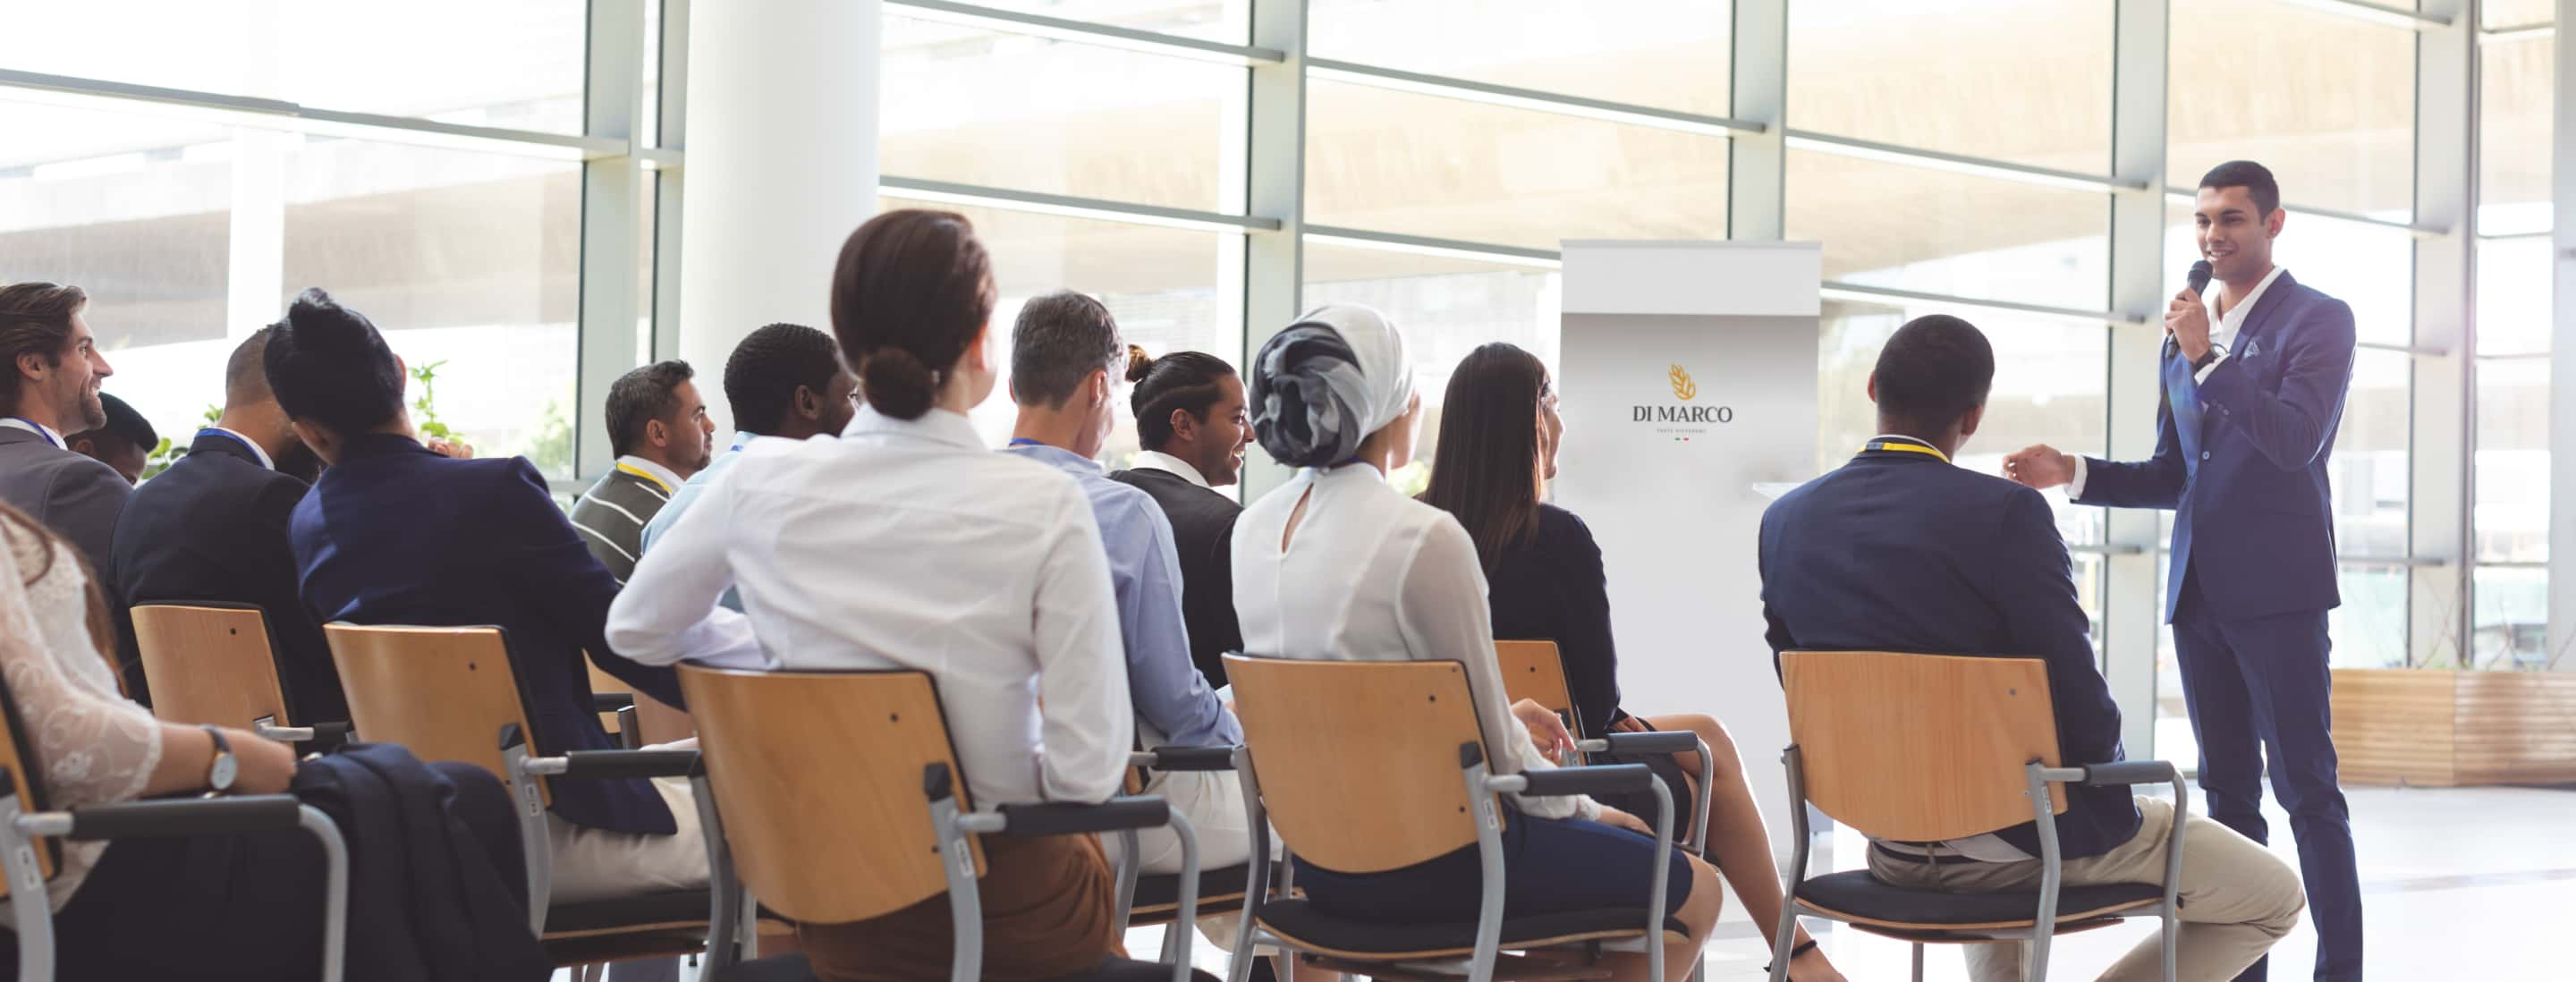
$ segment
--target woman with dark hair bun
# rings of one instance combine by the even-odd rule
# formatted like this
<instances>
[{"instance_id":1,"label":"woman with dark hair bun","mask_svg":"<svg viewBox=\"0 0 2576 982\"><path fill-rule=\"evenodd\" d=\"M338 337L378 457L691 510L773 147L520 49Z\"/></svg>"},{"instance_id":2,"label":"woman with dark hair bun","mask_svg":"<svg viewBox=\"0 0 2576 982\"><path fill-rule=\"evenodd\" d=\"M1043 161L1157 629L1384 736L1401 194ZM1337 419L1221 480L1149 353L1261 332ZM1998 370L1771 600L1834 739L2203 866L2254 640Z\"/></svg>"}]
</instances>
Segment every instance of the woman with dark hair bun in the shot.
<instances>
[{"instance_id":1,"label":"woman with dark hair bun","mask_svg":"<svg viewBox=\"0 0 2576 982\"><path fill-rule=\"evenodd\" d=\"M1545 482L1556 475L1556 454L1564 433L1551 377L1539 358L1511 344L1491 342L1472 351L1450 376L1435 465L1423 501L1454 516L1475 545L1488 585L1493 628L1499 638L1553 640L1559 648L1581 729L1592 737L1615 731L1691 730L1711 747L1714 776L1706 852L1765 935L1776 930L1783 899L1780 876L1736 747L1720 722L1703 714L1633 717L1621 709L1602 553L1579 517L1542 500ZM1646 763L1666 777L1677 806L1675 828L1689 827L1700 767L1696 753L1597 761ZM1841 978L1821 951L1802 941L1789 969L1794 982L1827 982ZM1613 801L1650 807L1651 801Z\"/></svg>"},{"instance_id":2,"label":"woman with dark hair bun","mask_svg":"<svg viewBox=\"0 0 2576 982\"><path fill-rule=\"evenodd\" d=\"M1410 462L1421 409L1402 335L1374 309L1334 304L1311 312L1267 342L1253 360L1249 395L1256 434L1265 452L1300 471L1244 511L1231 544L1237 605L1247 653L1306 660L1460 662L1466 669L1487 759L1500 774L1548 769L1573 742L1557 716L1527 699L1512 705L1504 697L1476 544L1450 514L1400 495L1385 483L1385 474ZM1507 918L1574 910L1647 906L1653 862L1668 863L1667 913L1685 926L1686 939L1666 945L1666 982L1687 977L1721 910L1716 874L1708 864L1675 848L1658 857L1650 828L1633 816L1584 797L1510 797L1516 816L1505 824ZM1417 921L1476 917L1481 874L1477 849L1471 846L1416 866L1379 873L1334 872L1297 859L1296 881L1317 909L1354 920ZM1644 980L1649 962L1641 953L1606 956L1616 979Z\"/></svg>"},{"instance_id":3,"label":"woman with dark hair bun","mask_svg":"<svg viewBox=\"0 0 2576 982\"><path fill-rule=\"evenodd\" d=\"M915 669L934 678L974 806L1101 801L1118 792L1134 728L1118 613L1090 501L1063 471L986 447L966 416L997 387L988 340L996 293L988 255L963 216L902 209L874 217L851 234L840 253L830 293L833 328L868 401L836 440L757 442L643 558L610 615L610 644L642 662L698 660L782 669ZM986 838L984 979L1042 979L1088 971L1118 953L1111 871L1096 835ZM932 978L946 975L954 926L944 897L863 922L800 925L799 934L816 975L825 980ZM738 586L748 621L716 615L718 598Z\"/></svg>"}]
</instances>

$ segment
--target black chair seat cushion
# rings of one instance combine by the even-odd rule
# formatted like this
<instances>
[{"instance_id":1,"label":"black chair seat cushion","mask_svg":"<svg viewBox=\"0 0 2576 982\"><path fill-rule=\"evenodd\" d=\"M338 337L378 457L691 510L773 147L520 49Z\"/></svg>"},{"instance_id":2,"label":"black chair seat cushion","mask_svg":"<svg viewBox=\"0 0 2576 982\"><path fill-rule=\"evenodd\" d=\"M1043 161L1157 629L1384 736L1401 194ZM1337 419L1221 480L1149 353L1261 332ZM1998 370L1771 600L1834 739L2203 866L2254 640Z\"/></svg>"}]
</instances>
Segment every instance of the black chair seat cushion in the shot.
<instances>
[{"instance_id":1,"label":"black chair seat cushion","mask_svg":"<svg viewBox=\"0 0 2576 982\"><path fill-rule=\"evenodd\" d=\"M1249 865L1245 864L1203 871L1199 879L1198 900L1201 913L1239 909L1239 899L1248 889ZM1146 874L1139 876L1132 903L1132 910L1139 915L1160 911L1168 915L1178 903L1180 877L1176 874ZM1273 883L1286 870L1282 864L1273 868Z\"/></svg>"},{"instance_id":2,"label":"black chair seat cushion","mask_svg":"<svg viewBox=\"0 0 2576 982\"><path fill-rule=\"evenodd\" d=\"M756 960L739 964L713 976L708 982L815 982L816 978L805 955L797 954ZM1113 958L1092 971L1059 978L1048 982L1168 982L1172 974L1170 965ZM1215 976L1194 969L1190 975L1195 982L1218 982Z\"/></svg>"},{"instance_id":3,"label":"black chair seat cushion","mask_svg":"<svg viewBox=\"0 0 2576 982\"><path fill-rule=\"evenodd\" d=\"M1302 945L1334 953L1362 957L1461 953L1473 950L1477 925L1472 921L1441 923L1398 923L1342 918L1316 910L1308 900L1269 901L1262 906L1257 920L1264 929ZM1646 917L1645 907L1600 909L1505 918L1501 929L1502 948L1526 947L1537 943L1630 936L1642 933ZM1678 920L1666 918L1663 929L1674 934L1687 933Z\"/></svg>"},{"instance_id":4,"label":"black chair seat cushion","mask_svg":"<svg viewBox=\"0 0 2576 982\"><path fill-rule=\"evenodd\" d=\"M709 920L711 899L708 890L702 889L652 892L577 903L555 904L547 912L546 933L550 936L562 934L571 935L630 929L651 925L703 924Z\"/></svg>"},{"instance_id":5,"label":"black chair seat cushion","mask_svg":"<svg viewBox=\"0 0 2576 982\"><path fill-rule=\"evenodd\" d=\"M2037 892L1978 894L1915 889L1887 884L1864 871L1850 871L1808 879L1797 887L1798 900L1834 913L1888 924L1945 927L2029 925L2033 920L2039 900ZM2060 888L2058 908L2059 920L2086 919L2163 898L2163 889L2157 885L2123 883Z\"/></svg>"}]
</instances>

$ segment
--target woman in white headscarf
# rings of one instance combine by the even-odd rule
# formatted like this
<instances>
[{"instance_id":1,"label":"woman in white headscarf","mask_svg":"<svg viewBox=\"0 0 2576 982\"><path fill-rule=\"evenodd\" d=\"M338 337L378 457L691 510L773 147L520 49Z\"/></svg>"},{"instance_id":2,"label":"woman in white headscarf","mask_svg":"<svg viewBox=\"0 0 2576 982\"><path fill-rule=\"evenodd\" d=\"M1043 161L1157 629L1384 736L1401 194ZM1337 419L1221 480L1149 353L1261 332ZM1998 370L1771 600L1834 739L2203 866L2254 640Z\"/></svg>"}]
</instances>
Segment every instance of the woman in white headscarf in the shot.
<instances>
[{"instance_id":1,"label":"woman in white headscarf","mask_svg":"<svg viewBox=\"0 0 2576 982\"><path fill-rule=\"evenodd\" d=\"M1451 515L1390 489L1384 476L1411 460L1421 410L1402 336L1377 310L1331 304L1311 312L1267 342L1252 361L1248 392L1257 440L1268 454L1299 471L1286 483L1249 506L1238 520L1231 549L1236 602L1247 653L1308 660L1461 662L1466 668L1488 758L1497 774L1544 769L1572 742L1560 720L1531 701L1509 704L1500 681L1482 569L1474 543ZM1513 797L1517 815L1504 824L1506 917L1648 904L1654 844L1644 822L1584 797ZM1296 881L1319 911L1347 918L1385 922L1473 920L1482 875L1473 846L1423 864L1381 873L1353 874L1321 869L1298 859ZM1687 941L1667 944L1666 975L1685 979L1721 908L1716 872L1700 859L1671 848L1667 911L1687 929ZM1647 963L1641 954L1607 958L1618 979L1645 979Z\"/></svg>"}]
</instances>

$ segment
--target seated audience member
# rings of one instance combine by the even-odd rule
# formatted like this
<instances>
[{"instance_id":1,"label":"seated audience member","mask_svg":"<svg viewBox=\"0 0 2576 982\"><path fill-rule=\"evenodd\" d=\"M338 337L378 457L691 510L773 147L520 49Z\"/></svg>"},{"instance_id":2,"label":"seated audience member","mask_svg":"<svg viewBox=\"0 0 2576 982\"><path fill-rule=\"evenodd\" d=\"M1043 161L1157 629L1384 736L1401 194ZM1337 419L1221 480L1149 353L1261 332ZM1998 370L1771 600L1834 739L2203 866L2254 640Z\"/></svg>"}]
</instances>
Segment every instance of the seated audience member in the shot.
<instances>
[{"instance_id":1,"label":"seated audience member","mask_svg":"<svg viewBox=\"0 0 2576 982\"><path fill-rule=\"evenodd\" d=\"M50 809L65 810L168 796L299 793L340 771L355 752L300 765L292 748L240 729L167 723L119 695L104 649L108 610L74 548L18 510L0 504L0 670ZM294 829L240 834L60 841L56 874L43 890L52 912L57 977L66 979L236 978L313 979L321 960L325 857L308 833ZM365 752L373 765L451 797L442 827L432 815L404 814L411 835L392 842L350 837L351 849L387 863L368 867L401 878L408 855L434 865L445 883L481 885L496 909L488 916L433 902L415 904L387 895L403 888L384 879L353 878L350 887L349 977L383 977L381 970L417 971L416 964L384 963L408 941L368 932L354 915L399 905L409 926L442 916L447 942L476 941L486 965L515 960L517 970L477 977L540 980L549 971L507 887L525 883L509 797L497 779L470 764L413 764L397 747ZM17 977L15 930L0 930L0 979ZM0 904L0 927L14 927L14 914Z\"/></svg>"},{"instance_id":2,"label":"seated audience member","mask_svg":"<svg viewBox=\"0 0 2576 982\"><path fill-rule=\"evenodd\" d=\"M119 520L114 547L117 592L133 604L180 601L226 601L258 605L266 617L292 722L347 721L347 703L322 628L300 599L297 563L289 542L288 525L319 463L295 434L269 387L262 358L274 327L261 329L235 348L225 366L225 403L218 421L198 431L186 454L134 494ZM139 651L129 635L123 655L127 665L139 662Z\"/></svg>"},{"instance_id":3,"label":"seated audience member","mask_svg":"<svg viewBox=\"0 0 2576 982\"><path fill-rule=\"evenodd\" d=\"M739 451L763 438L801 441L815 436L838 437L856 412L857 380L844 366L838 345L829 334L800 324L774 323L755 330L738 343L725 364L723 386L737 430L726 451L684 482L668 503L645 524L641 546L648 552L704 491L739 459ZM725 606L740 610L738 599L729 598Z\"/></svg>"},{"instance_id":4,"label":"seated audience member","mask_svg":"<svg viewBox=\"0 0 2576 982\"><path fill-rule=\"evenodd\" d=\"M1182 576L1169 523L1146 491L1109 479L1095 460L1115 423L1111 368L1125 369L1129 357L1110 312L1098 300L1069 290L1030 299L1021 309L1013 332L1010 389L1020 408L1009 452L1069 474L1087 497L1106 551L1141 746L1235 746L1243 741L1241 725L1191 663L1182 606ZM1239 782L1232 772L1154 772L1144 792L1163 796L1188 817L1200 839L1202 868L1221 868L1246 861L1250 831ZM1176 873L1182 868L1179 840L1168 828L1140 833L1141 868L1148 873Z\"/></svg>"},{"instance_id":5,"label":"seated audience member","mask_svg":"<svg viewBox=\"0 0 2576 982\"><path fill-rule=\"evenodd\" d=\"M671 705L684 705L673 671L619 658L601 633L618 587L556 506L541 475L527 459L461 460L441 456L418 443L403 401L404 369L371 321L315 288L299 295L269 338L262 360L272 389L297 436L329 465L291 517L289 532L303 599L319 621L379 625L497 625L505 630L538 741L549 752L615 749L593 707L584 651L607 673ZM553 901L571 902L704 885L709 870L694 797L685 779L559 781L552 789Z\"/></svg>"},{"instance_id":6,"label":"seated audience member","mask_svg":"<svg viewBox=\"0 0 2576 982\"><path fill-rule=\"evenodd\" d=\"M1245 509L1232 544L1236 604L1249 654L1293 659L1359 661L1456 661L1466 667L1488 759L1498 774L1546 768L1572 741L1557 716L1533 702L1505 700L1475 544L1454 517L1390 489L1384 475L1410 461L1421 410L1403 337L1378 312L1364 307L1331 304L1311 312L1266 342L1253 360L1249 388L1256 434L1266 453L1299 470L1287 482ZM1648 903L1652 861L1669 862L1668 912L1687 928L1687 940L1666 945L1667 980L1685 979L1722 905L1713 868L1675 847L1657 857L1650 826L1587 798L1506 796L1516 815L1504 825L1506 917ZM1417 866L1379 873L1334 872L1297 859L1296 881L1316 907L1348 918L1399 921L1475 918L1481 875L1477 849L1471 846ZM1606 959L1618 979L1640 979L1647 968L1644 955L1621 954Z\"/></svg>"},{"instance_id":7,"label":"seated audience member","mask_svg":"<svg viewBox=\"0 0 2576 982\"><path fill-rule=\"evenodd\" d=\"M2062 756L2069 766L2122 760L2121 717L2100 675L2063 540L2041 493L1950 463L1982 420L1996 362L1983 334L1960 318L1932 314L1904 324L1883 348L1868 386L1881 432L1850 463L1779 498L1762 518L1759 553L1769 640L1774 651L1868 650L2044 659ZM2188 821L2180 873L2183 922L2177 979L2224 981L2253 963L2297 923L2304 902L2299 879L2278 857L2223 825L2121 787L2069 786L2067 811L2056 822L2066 885L2160 882L2166 867L2171 822ZM1873 876L1899 886L1970 892L2034 890L2041 875L2035 823L2025 823L1960 840L1931 843L1876 842L1867 857ZM1968 947L1969 974L1980 981L2022 978L2022 945L2006 943ZM2159 942L2150 935L2100 977L2117 982L2161 978Z\"/></svg>"},{"instance_id":8,"label":"seated audience member","mask_svg":"<svg viewBox=\"0 0 2576 982\"><path fill-rule=\"evenodd\" d=\"M920 670L934 678L973 806L1104 800L1118 792L1132 743L1133 715L1109 570L1089 502L1071 477L985 448L967 416L997 385L987 337L997 294L989 256L961 215L898 209L867 220L843 244L831 288L832 325L868 400L839 440L756 442L647 555L611 612L608 640L620 651L650 664L692 660L798 669ZM1113 922L1115 886L1097 835L984 838L984 978L1039 979L1089 970L1122 950ZM799 940L823 980L944 977L954 937L947 899L937 898L865 922L799 925ZM769 654L717 599L735 585Z\"/></svg>"},{"instance_id":9,"label":"seated audience member","mask_svg":"<svg viewBox=\"0 0 2576 982\"><path fill-rule=\"evenodd\" d=\"M1714 760L1706 852L1766 937L1776 931L1784 896L1772 849L1735 745L1718 721L1702 714L1634 718L1621 710L1603 556L1586 525L1573 513L1541 501L1545 482L1553 478L1564 427L1547 369L1534 355L1506 343L1490 343L1471 352L1450 376L1432 478L1422 500L1455 516L1476 547L1487 582L1495 637L1547 640L1557 643L1582 731L1589 735L1638 730L1690 730L1707 742ZM1678 806L1675 829L1687 829L1700 771L1696 753L1648 761L1665 777ZM1840 979L1823 952L1803 939L1789 971L1798 982ZM1651 818L1649 798L1639 810Z\"/></svg>"},{"instance_id":10,"label":"seated audience member","mask_svg":"<svg viewBox=\"0 0 2576 982\"><path fill-rule=\"evenodd\" d=\"M1190 659L1212 686L1225 685L1224 654L1241 650L1242 642L1233 603L1229 542L1242 505L1214 488L1236 484L1251 434L1242 384L1233 369L1222 360L1202 352L1177 352L1130 368L1127 378L1136 384L1130 398L1142 449L1130 467L1109 477L1144 490L1158 504L1171 524L1183 582L1183 614L1190 640Z\"/></svg>"},{"instance_id":11,"label":"seated audience member","mask_svg":"<svg viewBox=\"0 0 2576 982\"><path fill-rule=\"evenodd\" d=\"M115 524L134 487L114 468L70 450L64 433L96 430L108 424L99 386L113 371L98 349L82 313L88 297L81 287L24 281L0 288L0 405L0 501L13 505L70 541L101 579L102 589L113 586L112 546ZM110 607L122 607L117 598L109 597Z\"/></svg>"},{"instance_id":12,"label":"seated audience member","mask_svg":"<svg viewBox=\"0 0 2576 982\"><path fill-rule=\"evenodd\" d=\"M65 439L69 450L107 464L131 485L139 483L152 453L158 446L160 438L150 422L131 406L116 396L102 392L99 396L106 418L105 426L68 435Z\"/></svg>"},{"instance_id":13,"label":"seated audience member","mask_svg":"<svg viewBox=\"0 0 2576 982\"><path fill-rule=\"evenodd\" d=\"M622 585L641 552L644 526L669 502L682 482L710 464L713 428L687 362L662 361L627 372L612 383L606 403L606 422L616 460L613 468L584 493L570 513L570 520L596 556Z\"/></svg>"}]
</instances>

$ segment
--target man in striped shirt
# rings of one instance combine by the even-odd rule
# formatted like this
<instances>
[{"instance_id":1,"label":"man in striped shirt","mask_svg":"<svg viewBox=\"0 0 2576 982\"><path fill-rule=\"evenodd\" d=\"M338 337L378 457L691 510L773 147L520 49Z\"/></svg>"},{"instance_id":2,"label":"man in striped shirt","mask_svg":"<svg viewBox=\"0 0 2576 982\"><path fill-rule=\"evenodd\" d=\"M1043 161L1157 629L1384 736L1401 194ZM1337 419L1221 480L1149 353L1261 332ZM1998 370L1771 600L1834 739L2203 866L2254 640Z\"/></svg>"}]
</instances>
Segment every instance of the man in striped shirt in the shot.
<instances>
[{"instance_id":1,"label":"man in striped shirt","mask_svg":"<svg viewBox=\"0 0 2576 982\"><path fill-rule=\"evenodd\" d=\"M710 464L714 429L687 363L671 359L635 369L617 379L610 388L605 412L616 466L584 493L569 516L590 549L622 585L631 574L641 550L642 529L669 500L683 481Z\"/></svg>"}]
</instances>

